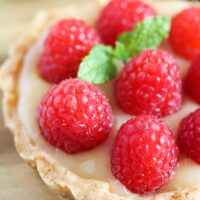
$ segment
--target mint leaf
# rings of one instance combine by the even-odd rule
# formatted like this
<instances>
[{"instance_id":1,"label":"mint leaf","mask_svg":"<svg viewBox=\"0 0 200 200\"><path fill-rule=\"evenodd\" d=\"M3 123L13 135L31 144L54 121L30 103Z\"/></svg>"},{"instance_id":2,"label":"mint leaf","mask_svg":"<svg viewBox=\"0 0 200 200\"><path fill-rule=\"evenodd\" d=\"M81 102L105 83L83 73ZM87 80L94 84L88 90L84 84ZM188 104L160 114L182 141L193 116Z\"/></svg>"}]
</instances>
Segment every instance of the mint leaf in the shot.
<instances>
[{"instance_id":1,"label":"mint leaf","mask_svg":"<svg viewBox=\"0 0 200 200\"><path fill-rule=\"evenodd\" d=\"M115 64L116 59L126 62L129 58L136 55L142 51L146 49L157 48L163 40L167 38L169 33L170 25L170 18L166 17L158 16L156 17L148 18L143 21L138 23L135 28L133 32L126 32L120 35L115 45L115 49L109 46L101 45L96 46L92 48L88 56L85 57L80 65L78 72L78 78L89 81L94 84L102 84L107 81L108 81L116 76L116 72L117 70Z\"/></svg>"},{"instance_id":2,"label":"mint leaf","mask_svg":"<svg viewBox=\"0 0 200 200\"><path fill-rule=\"evenodd\" d=\"M97 45L99 46L95 46L90 52L89 55L85 57L79 67L78 74L78 78L89 81L90 83L97 84L101 84L115 77L116 73L116 68L113 59L113 50L111 47L102 45Z\"/></svg>"},{"instance_id":3,"label":"mint leaf","mask_svg":"<svg viewBox=\"0 0 200 200\"><path fill-rule=\"evenodd\" d=\"M125 61L129 58L136 55L142 51L146 49L157 48L163 40L167 38L168 36L169 31L170 27L170 19L169 17L157 16L158 17L153 17L145 19L143 22L139 22L136 26L133 32L129 32L123 33L119 36L118 40L116 43L116 47L114 51L114 54L116 57Z\"/></svg>"},{"instance_id":4,"label":"mint leaf","mask_svg":"<svg viewBox=\"0 0 200 200\"><path fill-rule=\"evenodd\" d=\"M126 51L126 47L122 42L118 42L118 40L115 44L116 47L115 48L113 52L113 56L123 61L124 63L128 58L128 56Z\"/></svg>"}]
</instances>

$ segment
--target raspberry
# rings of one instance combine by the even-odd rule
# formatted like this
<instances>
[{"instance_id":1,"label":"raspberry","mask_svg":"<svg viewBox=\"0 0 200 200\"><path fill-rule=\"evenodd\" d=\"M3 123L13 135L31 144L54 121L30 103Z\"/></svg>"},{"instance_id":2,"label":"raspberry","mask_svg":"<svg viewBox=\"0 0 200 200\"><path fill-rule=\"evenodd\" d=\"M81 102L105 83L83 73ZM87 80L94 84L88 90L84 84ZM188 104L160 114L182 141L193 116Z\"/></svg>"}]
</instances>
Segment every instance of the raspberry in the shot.
<instances>
[{"instance_id":1,"label":"raspberry","mask_svg":"<svg viewBox=\"0 0 200 200\"><path fill-rule=\"evenodd\" d=\"M170 42L176 53L188 59L193 59L198 55L200 54L200 8L195 7L197 8L188 8L184 10L178 14L172 19L172 23L170 35Z\"/></svg>"},{"instance_id":2,"label":"raspberry","mask_svg":"<svg viewBox=\"0 0 200 200\"><path fill-rule=\"evenodd\" d=\"M181 153L185 154L185 155L193 160L199 164L200 164L200 109L197 109L197 110L191 113L182 120L179 126L178 137L178 145Z\"/></svg>"},{"instance_id":3,"label":"raspberry","mask_svg":"<svg viewBox=\"0 0 200 200\"><path fill-rule=\"evenodd\" d=\"M58 83L64 79L72 77L76 77L77 73L78 67L83 57L87 55L92 47L100 43L100 38L96 31L84 22L84 21L73 19L64 19L59 21L51 27L49 32L45 40L43 50L40 56L38 66L39 72L42 77L47 81L53 83Z\"/></svg>"},{"instance_id":4,"label":"raspberry","mask_svg":"<svg viewBox=\"0 0 200 200\"><path fill-rule=\"evenodd\" d=\"M129 61L120 75L116 83L115 88L115 93L117 101L121 108L127 113L136 115L141 114L153 114L159 116L165 116L173 113L177 111L181 107L182 96L181 92L182 88L182 84L179 67L178 69L175 59L168 53L161 50L145 50L137 56Z\"/></svg>"},{"instance_id":5,"label":"raspberry","mask_svg":"<svg viewBox=\"0 0 200 200\"><path fill-rule=\"evenodd\" d=\"M160 119L154 116L148 115L141 115L127 121L126 123L122 125L116 137L115 142L114 148L112 154L112 171L115 177L121 181L125 186L133 192L141 194L149 193L154 191L158 189L168 181L170 177L174 172L177 165L178 153L179 153L178 148L173 137L173 135L165 123Z\"/></svg>"},{"instance_id":6,"label":"raspberry","mask_svg":"<svg viewBox=\"0 0 200 200\"><path fill-rule=\"evenodd\" d=\"M186 77L185 86L187 92L190 96L191 97L197 102L200 103L200 56L196 58L193 62L190 68Z\"/></svg>"},{"instance_id":7,"label":"raspberry","mask_svg":"<svg viewBox=\"0 0 200 200\"><path fill-rule=\"evenodd\" d=\"M42 134L46 140L54 146L68 153L73 153L85 151L90 149L103 142L106 138L110 132L112 127L112 113L111 108L107 101L105 96L102 94L98 88L87 82L76 79L68 79L63 81L58 85L53 87L46 93L42 99L38 109L37 119L41 130Z\"/></svg>"},{"instance_id":8,"label":"raspberry","mask_svg":"<svg viewBox=\"0 0 200 200\"><path fill-rule=\"evenodd\" d=\"M155 10L145 3L141 1L135 0L112 0L102 11L97 21L96 27L100 34L105 44L114 45L115 42L119 34L123 32L132 31L137 23L144 20L146 18L151 16L155 16L156 14Z\"/></svg>"}]
</instances>

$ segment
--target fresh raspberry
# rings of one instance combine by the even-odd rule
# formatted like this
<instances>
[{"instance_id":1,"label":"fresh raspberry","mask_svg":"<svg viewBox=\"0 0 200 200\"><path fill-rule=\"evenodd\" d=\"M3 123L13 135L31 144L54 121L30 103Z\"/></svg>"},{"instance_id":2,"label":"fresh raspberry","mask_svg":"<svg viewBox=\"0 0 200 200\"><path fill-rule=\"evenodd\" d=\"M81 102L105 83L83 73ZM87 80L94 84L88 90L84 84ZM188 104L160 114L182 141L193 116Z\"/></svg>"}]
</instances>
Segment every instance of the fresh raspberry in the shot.
<instances>
[{"instance_id":1,"label":"fresh raspberry","mask_svg":"<svg viewBox=\"0 0 200 200\"><path fill-rule=\"evenodd\" d=\"M125 186L133 192L141 194L149 193L154 191L158 189L168 181L170 177L174 172L177 165L177 161L179 152L172 133L165 123L160 119L155 116L147 115L141 115L127 121L126 123L122 125L116 137L113 151L111 164L112 166L112 171L115 177L121 181Z\"/></svg>"},{"instance_id":2,"label":"fresh raspberry","mask_svg":"<svg viewBox=\"0 0 200 200\"><path fill-rule=\"evenodd\" d=\"M76 77L78 67L83 57L87 55L92 47L100 43L100 38L96 31L84 22L84 21L73 19L64 19L59 21L51 27L49 32L45 40L43 50L39 59L38 67L40 75L47 81L53 83L58 83L64 79L72 77Z\"/></svg>"},{"instance_id":3,"label":"fresh raspberry","mask_svg":"<svg viewBox=\"0 0 200 200\"><path fill-rule=\"evenodd\" d=\"M180 13L175 16L172 20L172 23L170 35L170 41L176 53L188 59L193 59L198 55L200 54L200 8L195 7L197 8L188 8L184 10Z\"/></svg>"},{"instance_id":4,"label":"fresh raspberry","mask_svg":"<svg viewBox=\"0 0 200 200\"><path fill-rule=\"evenodd\" d=\"M179 126L178 137L178 145L181 153L185 154L188 157L192 159L199 164L200 164L200 109L197 109L197 110L191 113L182 120Z\"/></svg>"},{"instance_id":5,"label":"fresh raspberry","mask_svg":"<svg viewBox=\"0 0 200 200\"><path fill-rule=\"evenodd\" d=\"M145 3L141 1L137 0L112 0L102 11L97 21L96 27L100 34L105 44L114 45L115 42L118 36L123 32L132 31L137 23L144 20L146 18L151 16L155 16L156 14L155 10Z\"/></svg>"},{"instance_id":6,"label":"fresh raspberry","mask_svg":"<svg viewBox=\"0 0 200 200\"><path fill-rule=\"evenodd\" d=\"M54 146L58 148L63 150L68 153L73 153L85 151L90 149L103 142L106 138L110 132L112 127L112 113L111 108L106 98L100 91L98 88L87 82L76 79L68 79L63 81L58 85L51 88L43 97L39 106L38 111L37 119L43 135L46 140Z\"/></svg>"},{"instance_id":7,"label":"fresh raspberry","mask_svg":"<svg viewBox=\"0 0 200 200\"><path fill-rule=\"evenodd\" d=\"M173 113L177 111L181 107L182 96L181 92L182 88L182 84L179 67L178 69L175 59L168 53L161 50L145 50L137 56L128 62L124 69L120 75L116 83L115 89L115 93L118 103L125 112L136 115L141 114L153 114L159 116L165 116Z\"/></svg>"},{"instance_id":8,"label":"fresh raspberry","mask_svg":"<svg viewBox=\"0 0 200 200\"><path fill-rule=\"evenodd\" d=\"M190 96L191 97L197 102L200 103L200 56L196 58L193 62L190 68L186 77L185 86L187 92Z\"/></svg>"}]
</instances>

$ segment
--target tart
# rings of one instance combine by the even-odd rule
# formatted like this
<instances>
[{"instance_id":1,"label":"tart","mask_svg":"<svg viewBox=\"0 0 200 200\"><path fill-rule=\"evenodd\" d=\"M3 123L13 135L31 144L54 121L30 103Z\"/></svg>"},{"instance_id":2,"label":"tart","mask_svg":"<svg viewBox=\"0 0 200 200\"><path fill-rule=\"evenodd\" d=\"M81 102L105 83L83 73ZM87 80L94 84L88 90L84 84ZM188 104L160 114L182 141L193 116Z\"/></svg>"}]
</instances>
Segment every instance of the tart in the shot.
<instances>
[{"instance_id":1,"label":"tart","mask_svg":"<svg viewBox=\"0 0 200 200\"><path fill-rule=\"evenodd\" d=\"M112 132L105 142L90 150L81 153L73 154L68 154L50 145L42 136L36 118L36 110L41 98L52 85L43 80L38 74L35 66L37 65L39 55L41 54L43 41L47 33L48 27L58 19L71 17L80 18L90 23L93 23L102 7L108 1L96 1L78 5L72 6L52 11L42 11L37 14L30 30L19 40L11 47L7 61L3 65L0 74L0 85L3 92L3 109L6 126L10 128L13 133L15 142L16 148L22 158L32 167L38 172L41 178L51 190L64 199L90 200L97 199L101 200L104 199L126 200L131 199L167 199L171 200L196 199L200 199L200 167L188 158L182 157L179 160L179 165L175 171L175 175L158 191L152 194L140 195L134 193L125 188L112 174L110 167L110 156L115 134L122 124L132 116L120 110L113 100L113 96L111 90L111 83L100 86L110 100L113 110L116 119L114 123ZM164 120L173 132L177 132L179 121L200 106L188 97L183 102L180 110L171 115L164 117ZM162 15L172 15L185 8L193 4L182 1L174 1L158 2L156 1L151 3L158 11ZM182 76L186 75L189 63L190 62L178 56L174 55L180 67Z\"/></svg>"}]
</instances>

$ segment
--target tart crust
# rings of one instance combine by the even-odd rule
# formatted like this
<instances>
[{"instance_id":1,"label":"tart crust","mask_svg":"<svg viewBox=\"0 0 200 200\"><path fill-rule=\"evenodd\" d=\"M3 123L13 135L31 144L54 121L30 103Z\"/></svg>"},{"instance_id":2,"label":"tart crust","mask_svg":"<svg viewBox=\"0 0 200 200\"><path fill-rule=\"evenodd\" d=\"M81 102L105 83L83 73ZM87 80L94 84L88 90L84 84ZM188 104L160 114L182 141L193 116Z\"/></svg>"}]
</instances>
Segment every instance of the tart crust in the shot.
<instances>
[{"instance_id":1,"label":"tart crust","mask_svg":"<svg viewBox=\"0 0 200 200\"><path fill-rule=\"evenodd\" d=\"M0 73L0 87L3 92L3 113L6 126L12 131L14 138L16 148L21 157L33 168L38 172L41 178L51 190L63 199L90 200L128 200L130 198L117 195L112 192L108 183L102 181L82 178L63 166L54 159L51 155L40 149L36 142L31 139L26 132L24 127L21 122L17 112L18 98L18 82L25 56L30 48L51 20L54 19L59 11L41 11L36 16L32 24L30 31L14 44L10 49L8 58L2 66ZM150 196L146 196L131 198L133 200L142 199L147 200L195 200L200 199L200 187L191 187L183 190L180 189L176 191L157 194ZM100 1L105 2L105 0Z\"/></svg>"}]
</instances>

